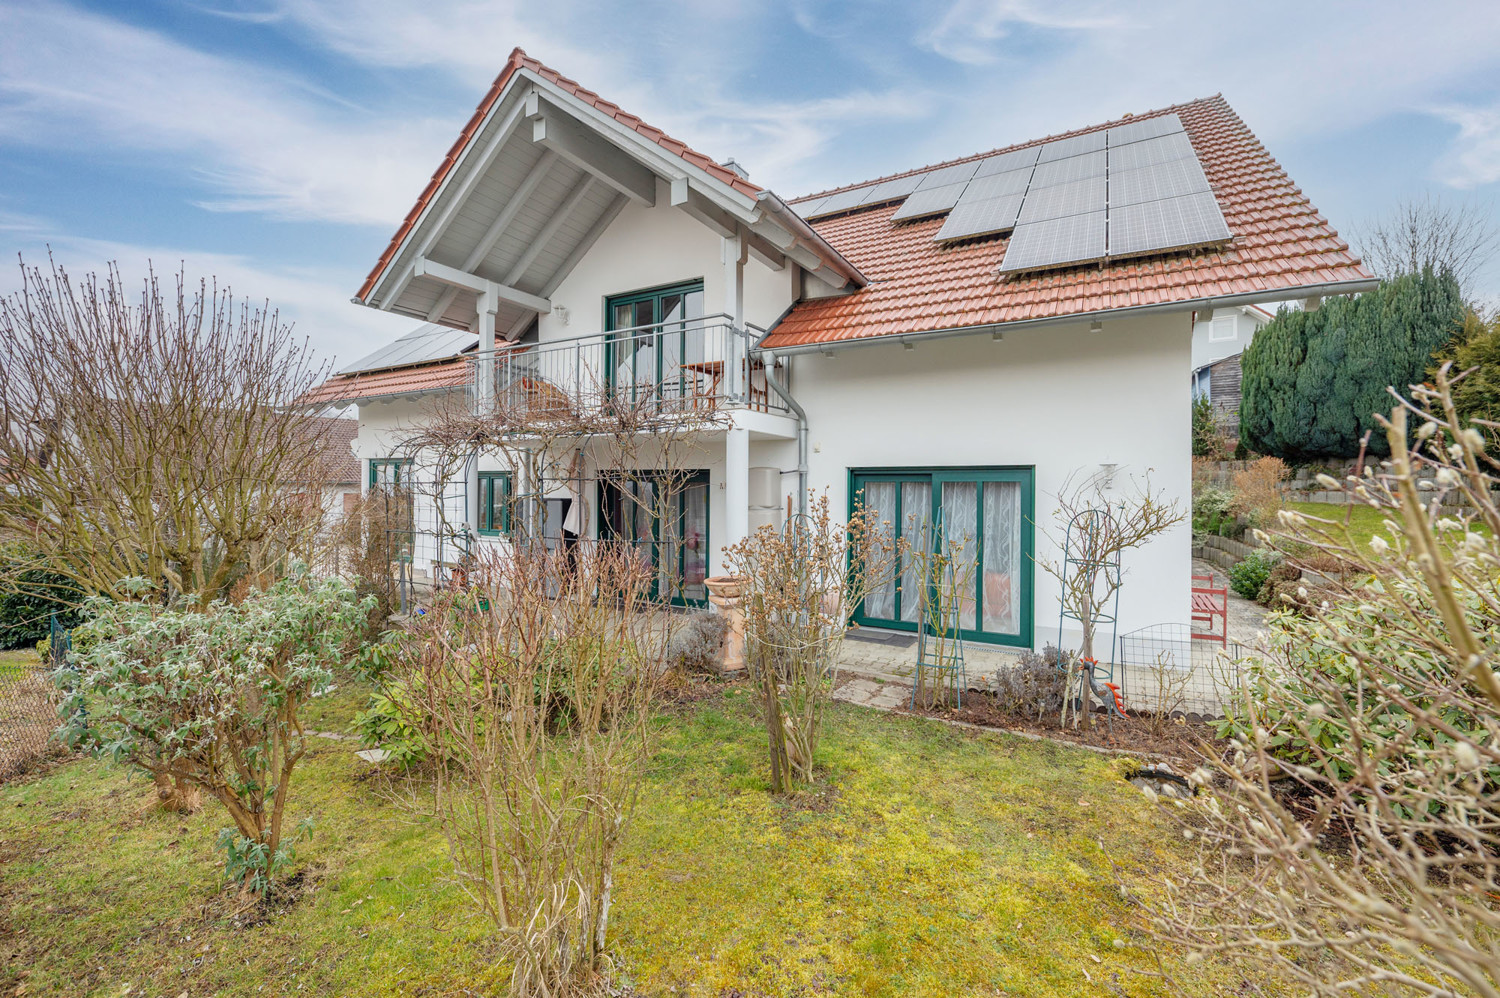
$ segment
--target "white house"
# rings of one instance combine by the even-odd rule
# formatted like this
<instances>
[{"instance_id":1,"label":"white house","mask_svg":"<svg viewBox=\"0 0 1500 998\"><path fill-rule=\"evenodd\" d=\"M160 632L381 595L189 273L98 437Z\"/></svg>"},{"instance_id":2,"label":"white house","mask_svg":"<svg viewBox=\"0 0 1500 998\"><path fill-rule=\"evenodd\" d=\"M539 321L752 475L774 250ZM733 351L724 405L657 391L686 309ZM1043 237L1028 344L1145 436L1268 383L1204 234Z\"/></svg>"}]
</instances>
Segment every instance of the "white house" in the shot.
<instances>
[{"instance_id":1,"label":"white house","mask_svg":"<svg viewBox=\"0 0 1500 998\"><path fill-rule=\"evenodd\" d=\"M427 323L324 383L315 400L359 406L357 451L370 484L435 474L402 450L402 438L442 404L494 406L499 391L544 390L581 408L628 391L680 409L685 398L710 400L722 421L671 441L677 465L697 472L661 505L641 536L685 603L703 598L702 578L723 570L723 550L810 489L828 492L840 510L858 494L902 531L918 514L970 539L979 563L967 636L999 645L1038 646L1058 633L1058 588L1033 560L1057 556L1045 529L1066 483L1101 475L1121 490L1148 477L1186 508L1190 500L1189 413L1180 384L1194 368L1194 318L1264 302L1348 293L1374 286L1372 277L1219 96L785 201L736 168L710 159L516 50L360 289L356 301ZM418 569L440 576L465 543L505 543L508 494L527 490L542 503L543 531L605 538L620 530L610 445L580 439L552 481L526 484L484 448L428 490L434 523L466 525L415 544ZM1122 628L1189 620L1190 533L1185 522L1130 556L1120 609ZM913 611L895 585L869 598L856 616L866 625L911 630Z\"/></svg>"},{"instance_id":2,"label":"white house","mask_svg":"<svg viewBox=\"0 0 1500 998\"><path fill-rule=\"evenodd\" d=\"M1194 399L1207 398L1213 405L1220 425L1231 434L1237 432L1241 389L1241 356L1259 330L1273 317L1273 313L1259 305L1242 305L1237 307L1206 310L1195 317L1192 345L1191 395Z\"/></svg>"}]
</instances>

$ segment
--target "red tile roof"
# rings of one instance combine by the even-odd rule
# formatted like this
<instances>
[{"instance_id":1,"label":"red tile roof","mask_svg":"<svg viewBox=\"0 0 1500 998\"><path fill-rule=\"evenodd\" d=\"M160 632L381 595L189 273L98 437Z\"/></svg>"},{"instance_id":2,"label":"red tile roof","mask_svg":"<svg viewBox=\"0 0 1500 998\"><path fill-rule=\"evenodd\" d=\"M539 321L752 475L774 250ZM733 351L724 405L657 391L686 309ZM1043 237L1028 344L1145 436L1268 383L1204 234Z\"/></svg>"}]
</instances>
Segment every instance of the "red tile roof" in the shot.
<instances>
[{"instance_id":1,"label":"red tile roof","mask_svg":"<svg viewBox=\"0 0 1500 998\"><path fill-rule=\"evenodd\" d=\"M475 369L468 359L452 359L424 365L353 374L337 374L301 397L298 401L309 405L404 395L441 389L466 388L472 381Z\"/></svg>"},{"instance_id":2,"label":"red tile roof","mask_svg":"<svg viewBox=\"0 0 1500 998\"><path fill-rule=\"evenodd\" d=\"M800 301L763 341L764 347L781 348L898 334L1030 320L1251 293L1265 293L1323 284L1371 279L1371 275L1223 99L1217 96L1143 114L1131 120L1175 112L1180 115L1233 236L1222 248L1137 258L1000 278L998 272L1009 238L991 238L946 245L932 241L943 218L893 225L894 205L858 210L812 222L816 231L870 278L870 285L847 296ZM1092 132L1121 123L1115 121L1066 134ZM967 162L995 154L988 152L952 162ZM1009 147L1035 146L1059 136Z\"/></svg>"},{"instance_id":3,"label":"red tile roof","mask_svg":"<svg viewBox=\"0 0 1500 998\"><path fill-rule=\"evenodd\" d=\"M732 170L661 131L531 57L518 47L510 53L506 63L400 226L356 295L362 300L366 298L433 196L475 136L489 111L504 91L512 76L522 68L532 72L653 141L670 152L744 194L753 197L763 190Z\"/></svg>"}]
</instances>

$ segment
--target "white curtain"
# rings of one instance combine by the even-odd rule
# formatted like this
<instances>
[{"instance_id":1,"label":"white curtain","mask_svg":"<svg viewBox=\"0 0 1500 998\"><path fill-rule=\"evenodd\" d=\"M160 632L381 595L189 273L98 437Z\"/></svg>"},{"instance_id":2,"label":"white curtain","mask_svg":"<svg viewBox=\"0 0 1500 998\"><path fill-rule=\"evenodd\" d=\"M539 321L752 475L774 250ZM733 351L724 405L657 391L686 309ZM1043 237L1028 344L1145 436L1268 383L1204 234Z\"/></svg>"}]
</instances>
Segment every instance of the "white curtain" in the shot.
<instances>
[{"instance_id":1,"label":"white curtain","mask_svg":"<svg viewBox=\"0 0 1500 998\"><path fill-rule=\"evenodd\" d=\"M893 543L897 527L896 498L896 485L892 482L867 482L864 487L864 505L879 521L880 536L886 544ZM889 575L865 597L864 614L869 617L890 620L895 618L895 579L893 575Z\"/></svg>"},{"instance_id":2,"label":"white curtain","mask_svg":"<svg viewBox=\"0 0 1500 998\"><path fill-rule=\"evenodd\" d=\"M960 546L958 560L963 564L974 565L977 557L978 539L978 485L973 482L944 482L942 498L944 544L950 546L957 542ZM960 626L966 629L977 629L977 614L972 584L957 596ZM959 570L958 576L968 575L972 581L972 573Z\"/></svg>"},{"instance_id":3,"label":"white curtain","mask_svg":"<svg viewBox=\"0 0 1500 998\"><path fill-rule=\"evenodd\" d=\"M929 527L931 498L930 485L925 482L906 482L901 485L903 514L902 535L913 548L926 551L930 543ZM915 624L919 619L921 608L921 582L919 574L911 564L903 564L901 576L901 607L900 620Z\"/></svg>"},{"instance_id":4,"label":"white curtain","mask_svg":"<svg viewBox=\"0 0 1500 998\"><path fill-rule=\"evenodd\" d=\"M988 632L1006 634L1020 634L1020 616L1022 544L1021 536L1022 516L1022 495L1020 483L1012 482L986 482L984 486L984 562L982 570L983 629Z\"/></svg>"}]
</instances>

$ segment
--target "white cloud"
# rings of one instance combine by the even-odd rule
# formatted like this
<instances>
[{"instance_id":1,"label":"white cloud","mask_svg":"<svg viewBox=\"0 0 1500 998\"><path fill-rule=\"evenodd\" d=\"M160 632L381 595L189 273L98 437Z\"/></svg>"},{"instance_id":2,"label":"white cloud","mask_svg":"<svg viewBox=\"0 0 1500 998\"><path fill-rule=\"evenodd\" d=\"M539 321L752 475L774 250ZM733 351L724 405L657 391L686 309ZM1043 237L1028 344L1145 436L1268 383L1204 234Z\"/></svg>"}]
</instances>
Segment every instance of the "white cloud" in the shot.
<instances>
[{"instance_id":1,"label":"white cloud","mask_svg":"<svg viewBox=\"0 0 1500 998\"><path fill-rule=\"evenodd\" d=\"M0 141L97 154L101 148L155 153L199 182L206 193L201 203L213 209L259 211L278 217L389 225L401 217L451 139L452 122L390 120L319 94L302 80L194 50L167 37L90 13L45 2L0 6Z\"/></svg>"},{"instance_id":2,"label":"white cloud","mask_svg":"<svg viewBox=\"0 0 1500 998\"><path fill-rule=\"evenodd\" d=\"M90 273L103 274L111 263L117 264L127 288L139 288L151 267L166 282L181 269L193 284L201 277L231 290L237 299L249 299L252 304L267 303L279 312L281 321L293 324L298 338L306 337L320 358L349 362L414 328L414 321L352 304L349 297L363 275L351 267L290 268L234 254L218 253L166 245L138 245L63 235L44 243L33 227L19 249L28 267L47 268L49 250L53 259L76 279ZM0 270L0 295L20 289L19 270L13 263Z\"/></svg>"},{"instance_id":3,"label":"white cloud","mask_svg":"<svg viewBox=\"0 0 1500 998\"><path fill-rule=\"evenodd\" d=\"M1454 187L1467 190L1500 181L1500 102L1486 107L1451 106L1434 110L1437 116L1458 126L1459 132L1448 152L1438 163L1438 173L1442 180Z\"/></svg>"},{"instance_id":4,"label":"white cloud","mask_svg":"<svg viewBox=\"0 0 1500 998\"><path fill-rule=\"evenodd\" d=\"M1090 32L1119 29L1125 23L1116 6L1090 2L1081 3L1064 0L1036 3L1025 0L957 0L931 29L919 36L918 41L923 47L956 62L986 66L1001 60L1001 50L997 43L1009 40L1022 28L1061 32Z\"/></svg>"}]
</instances>

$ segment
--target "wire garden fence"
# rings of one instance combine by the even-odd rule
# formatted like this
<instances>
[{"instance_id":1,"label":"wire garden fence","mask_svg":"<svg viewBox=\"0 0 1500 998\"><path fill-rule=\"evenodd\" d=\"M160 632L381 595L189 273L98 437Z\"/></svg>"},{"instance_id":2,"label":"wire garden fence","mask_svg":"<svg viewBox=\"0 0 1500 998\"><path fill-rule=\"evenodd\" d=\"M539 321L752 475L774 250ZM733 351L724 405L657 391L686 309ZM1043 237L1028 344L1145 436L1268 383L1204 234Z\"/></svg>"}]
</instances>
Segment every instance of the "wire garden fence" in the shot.
<instances>
[{"instance_id":1,"label":"wire garden fence","mask_svg":"<svg viewBox=\"0 0 1500 998\"><path fill-rule=\"evenodd\" d=\"M46 757L62 754L63 749L52 737L58 726L58 714L61 698L52 676L57 663L63 661L69 646L69 632L58 625L54 614L51 624L49 656L10 656L0 664L0 781L24 772Z\"/></svg>"}]
</instances>

